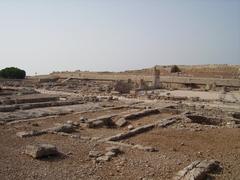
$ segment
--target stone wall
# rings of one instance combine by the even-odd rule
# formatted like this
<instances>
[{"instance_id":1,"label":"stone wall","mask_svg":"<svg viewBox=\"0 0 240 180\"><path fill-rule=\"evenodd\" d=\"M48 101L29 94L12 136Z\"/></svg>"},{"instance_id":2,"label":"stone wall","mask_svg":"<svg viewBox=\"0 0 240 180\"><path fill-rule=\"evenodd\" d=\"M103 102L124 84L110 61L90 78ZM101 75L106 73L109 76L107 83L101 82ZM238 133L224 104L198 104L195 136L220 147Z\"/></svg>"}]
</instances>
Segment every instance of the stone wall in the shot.
<instances>
[{"instance_id":1,"label":"stone wall","mask_svg":"<svg viewBox=\"0 0 240 180\"><path fill-rule=\"evenodd\" d=\"M238 87L240 87L240 79L231 79L211 78L204 78L190 77L170 76L161 76L160 78L160 82L163 83L187 84L205 85L210 84L214 84L217 86ZM81 72L81 75L75 73L69 74L67 74L63 73L58 75L62 78L70 78L68 77L83 79L102 80L106 81L107 80L111 81L122 80L126 80L130 79L133 81L138 82L142 79L147 82L153 82L153 76L149 76L129 75L124 75L117 73L110 73L104 74L93 72Z\"/></svg>"}]
</instances>

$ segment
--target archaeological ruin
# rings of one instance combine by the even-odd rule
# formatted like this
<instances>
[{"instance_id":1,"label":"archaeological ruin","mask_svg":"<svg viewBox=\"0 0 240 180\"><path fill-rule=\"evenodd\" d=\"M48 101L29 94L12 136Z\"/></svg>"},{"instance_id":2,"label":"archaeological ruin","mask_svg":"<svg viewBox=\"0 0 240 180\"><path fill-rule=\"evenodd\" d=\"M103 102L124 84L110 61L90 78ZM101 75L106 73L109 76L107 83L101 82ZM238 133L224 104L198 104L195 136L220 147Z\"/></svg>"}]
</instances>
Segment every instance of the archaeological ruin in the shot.
<instances>
[{"instance_id":1,"label":"archaeological ruin","mask_svg":"<svg viewBox=\"0 0 240 180\"><path fill-rule=\"evenodd\" d=\"M226 66L224 70L218 71L222 67L208 68L180 66L181 72L171 73L167 66L155 66L144 70L120 72L87 72L83 71L69 72L55 72L48 75L31 76L24 79L0 79L0 126L1 130L0 165L0 179L137 179L141 180L164 179L189 180L220 179L240 179L240 79L233 72L238 71L238 67ZM212 75L211 71L216 71L215 75Z\"/></svg>"}]
</instances>

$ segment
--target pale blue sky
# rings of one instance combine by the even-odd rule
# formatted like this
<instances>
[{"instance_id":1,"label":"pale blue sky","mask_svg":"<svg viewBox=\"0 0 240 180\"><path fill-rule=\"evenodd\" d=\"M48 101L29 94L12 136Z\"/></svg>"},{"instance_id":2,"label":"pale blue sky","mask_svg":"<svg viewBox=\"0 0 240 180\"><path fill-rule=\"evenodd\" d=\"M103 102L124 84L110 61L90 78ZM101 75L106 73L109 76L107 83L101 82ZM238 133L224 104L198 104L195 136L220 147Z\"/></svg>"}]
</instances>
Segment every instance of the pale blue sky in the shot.
<instances>
[{"instance_id":1,"label":"pale blue sky","mask_svg":"<svg viewBox=\"0 0 240 180\"><path fill-rule=\"evenodd\" d=\"M8 66L16 66L25 69L29 75L35 72L39 74L44 74L52 71L71 70L119 71L129 69L136 69L165 64L240 64L240 0L119 0L4 0L0 0L0 68Z\"/></svg>"}]
</instances>

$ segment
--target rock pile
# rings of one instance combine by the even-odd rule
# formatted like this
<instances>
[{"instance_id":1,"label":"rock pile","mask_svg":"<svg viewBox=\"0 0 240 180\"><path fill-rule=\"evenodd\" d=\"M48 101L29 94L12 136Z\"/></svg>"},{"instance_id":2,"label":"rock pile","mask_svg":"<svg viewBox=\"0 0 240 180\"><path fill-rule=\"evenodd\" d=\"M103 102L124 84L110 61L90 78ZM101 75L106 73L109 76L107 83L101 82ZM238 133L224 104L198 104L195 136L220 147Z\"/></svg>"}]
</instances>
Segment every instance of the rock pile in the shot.
<instances>
[{"instance_id":1,"label":"rock pile","mask_svg":"<svg viewBox=\"0 0 240 180\"><path fill-rule=\"evenodd\" d=\"M91 158L93 158L97 161L95 162L100 162L109 161L114 157L115 157L121 153L122 153L122 152L119 147L115 146L111 146L113 147L107 147L106 149L106 153L102 153L98 151L90 151L89 153L89 157Z\"/></svg>"}]
</instances>

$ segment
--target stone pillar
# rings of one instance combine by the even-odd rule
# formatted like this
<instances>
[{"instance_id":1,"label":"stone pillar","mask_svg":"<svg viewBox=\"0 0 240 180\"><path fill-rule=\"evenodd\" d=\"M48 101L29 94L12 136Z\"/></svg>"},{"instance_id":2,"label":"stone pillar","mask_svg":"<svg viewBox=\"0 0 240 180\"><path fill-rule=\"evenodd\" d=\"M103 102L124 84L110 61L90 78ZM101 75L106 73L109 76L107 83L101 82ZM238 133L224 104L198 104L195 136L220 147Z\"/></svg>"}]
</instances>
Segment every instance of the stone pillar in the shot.
<instances>
[{"instance_id":1,"label":"stone pillar","mask_svg":"<svg viewBox=\"0 0 240 180\"><path fill-rule=\"evenodd\" d=\"M156 88L160 88L160 71L161 70L157 69L156 65L154 68L154 72L153 77L154 75L153 83L153 87Z\"/></svg>"},{"instance_id":2,"label":"stone pillar","mask_svg":"<svg viewBox=\"0 0 240 180\"><path fill-rule=\"evenodd\" d=\"M141 90L145 89L145 83L143 79L140 79L139 85L139 89L141 89Z\"/></svg>"}]
</instances>

